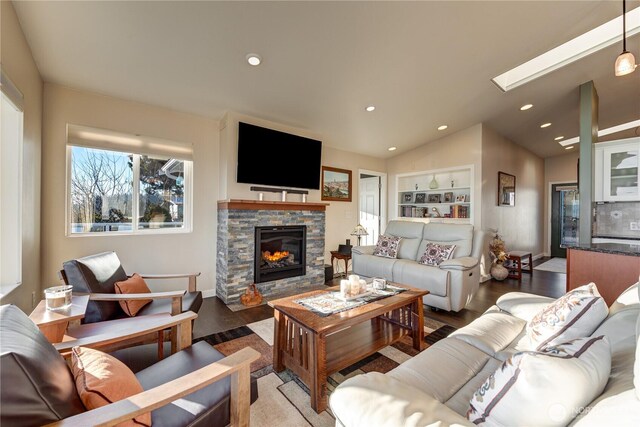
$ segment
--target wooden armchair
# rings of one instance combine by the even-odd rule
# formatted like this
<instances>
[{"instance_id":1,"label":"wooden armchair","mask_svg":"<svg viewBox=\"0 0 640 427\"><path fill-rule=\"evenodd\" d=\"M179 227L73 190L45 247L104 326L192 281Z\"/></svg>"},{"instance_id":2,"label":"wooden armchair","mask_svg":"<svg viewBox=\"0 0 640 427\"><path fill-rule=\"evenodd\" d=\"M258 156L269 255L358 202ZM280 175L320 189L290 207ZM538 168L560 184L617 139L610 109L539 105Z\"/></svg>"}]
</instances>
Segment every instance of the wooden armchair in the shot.
<instances>
[{"instance_id":1,"label":"wooden armchair","mask_svg":"<svg viewBox=\"0 0 640 427\"><path fill-rule=\"evenodd\" d=\"M125 298L115 297L115 283L129 278L115 252L106 252L64 262L60 275L65 284L72 285L74 294L99 294L93 296L89 302L83 323L92 323L127 317L118 303L119 299L133 300L130 294ZM169 279L188 278L188 289L182 297L182 312L190 311L198 312L202 304L202 293L196 290L196 279L201 273L188 273L190 274L140 275L145 279ZM142 308L138 314L144 315L175 311L175 300L170 302L163 296L152 293L146 294L140 299L154 299L151 303Z\"/></svg>"},{"instance_id":2,"label":"wooden armchair","mask_svg":"<svg viewBox=\"0 0 640 427\"><path fill-rule=\"evenodd\" d=\"M87 412L79 399L73 377L64 359L29 318L16 307L5 305L0 308L0 346L2 353L0 360L0 382L4 385L0 400L0 425L25 427L45 425L78 426L111 426L150 411L153 425L190 426L224 426L228 425L249 426L249 404L258 397L256 383L250 379L250 363L258 359L259 353L249 347L225 357L204 341L188 347L135 374L145 391L128 398ZM59 351L62 346L85 345L94 346L98 340L99 346L130 337L131 330L122 329L122 336L100 334L56 344ZM177 316L155 315L150 317L164 316L169 319ZM82 325L87 328L99 325Z\"/></svg>"}]
</instances>

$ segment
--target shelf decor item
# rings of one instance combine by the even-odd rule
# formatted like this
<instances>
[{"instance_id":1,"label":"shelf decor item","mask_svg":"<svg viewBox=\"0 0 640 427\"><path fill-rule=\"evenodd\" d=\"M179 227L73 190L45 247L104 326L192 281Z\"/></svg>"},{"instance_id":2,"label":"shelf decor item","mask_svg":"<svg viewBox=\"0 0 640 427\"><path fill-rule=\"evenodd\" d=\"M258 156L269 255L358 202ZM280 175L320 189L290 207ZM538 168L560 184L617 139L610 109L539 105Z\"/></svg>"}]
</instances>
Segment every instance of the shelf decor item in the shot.
<instances>
[{"instance_id":1,"label":"shelf decor item","mask_svg":"<svg viewBox=\"0 0 640 427\"><path fill-rule=\"evenodd\" d=\"M439 185L435 177L435 173L430 183L429 184L429 188L432 189L438 189L439 187Z\"/></svg>"},{"instance_id":2,"label":"shelf decor item","mask_svg":"<svg viewBox=\"0 0 640 427\"><path fill-rule=\"evenodd\" d=\"M445 203L449 203L453 202L453 192L445 192L444 195L444 201Z\"/></svg>"},{"instance_id":3,"label":"shelf decor item","mask_svg":"<svg viewBox=\"0 0 640 427\"><path fill-rule=\"evenodd\" d=\"M441 194L429 194L428 197L428 202L431 203L440 203L441 201Z\"/></svg>"},{"instance_id":4,"label":"shelf decor item","mask_svg":"<svg viewBox=\"0 0 640 427\"><path fill-rule=\"evenodd\" d=\"M413 194L411 193L404 193L403 196L403 200L405 203L409 203L413 202Z\"/></svg>"},{"instance_id":5,"label":"shelf decor item","mask_svg":"<svg viewBox=\"0 0 640 427\"><path fill-rule=\"evenodd\" d=\"M340 169L326 166L322 166L322 187L321 200L326 201L337 201L352 202L352 170Z\"/></svg>"},{"instance_id":6,"label":"shelf decor item","mask_svg":"<svg viewBox=\"0 0 640 427\"><path fill-rule=\"evenodd\" d=\"M516 186L516 177L512 175L500 171L498 174L498 206L515 206Z\"/></svg>"},{"instance_id":7,"label":"shelf decor item","mask_svg":"<svg viewBox=\"0 0 640 427\"><path fill-rule=\"evenodd\" d=\"M425 203L426 194L424 193L416 193L415 196L415 203Z\"/></svg>"}]
</instances>

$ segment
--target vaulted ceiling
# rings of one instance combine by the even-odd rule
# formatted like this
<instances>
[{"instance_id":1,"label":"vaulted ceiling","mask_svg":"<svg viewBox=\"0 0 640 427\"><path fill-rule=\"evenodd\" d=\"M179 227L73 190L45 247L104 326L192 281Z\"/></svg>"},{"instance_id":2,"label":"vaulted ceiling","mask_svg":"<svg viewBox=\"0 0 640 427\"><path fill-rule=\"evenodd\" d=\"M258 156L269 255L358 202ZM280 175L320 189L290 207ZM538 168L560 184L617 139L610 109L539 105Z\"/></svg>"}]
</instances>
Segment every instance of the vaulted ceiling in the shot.
<instances>
[{"instance_id":1,"label":"vaulted ceiling","mask_svg":"<svg viewBox=\"0 0 640 427\"><path fill-rule=\"evenodd\" d=\"M553 139L560 134L568 138L578 135L578 85L593 79L600 98L600 129L640 118L640 71L617 79L613 74L613 64L622 47L616 44L504 94L489 79L622 14L620 1L321 2L35 2L17 1L14 5L42 76L48 82L218 118L228 109L310 130L323 135L327 145L380 157L391 156L483 121L508 138L543 157L566 153ZM245 56L252 51L261 55L264 62L256 68L247 64ZM640 35L628 40L629 49L640 59ZM535 108L522 112L520 105L533 103ZM640 6L638 0L626 3L629 10ZM552 121L550 128L540 129L539 124ZM377 107L372 113L364 111L369 104ZM435 129L443 123L449 126L444 132ZM396 153L387 152L388 146L398 146Z\"/></svg>"}]
</instances>

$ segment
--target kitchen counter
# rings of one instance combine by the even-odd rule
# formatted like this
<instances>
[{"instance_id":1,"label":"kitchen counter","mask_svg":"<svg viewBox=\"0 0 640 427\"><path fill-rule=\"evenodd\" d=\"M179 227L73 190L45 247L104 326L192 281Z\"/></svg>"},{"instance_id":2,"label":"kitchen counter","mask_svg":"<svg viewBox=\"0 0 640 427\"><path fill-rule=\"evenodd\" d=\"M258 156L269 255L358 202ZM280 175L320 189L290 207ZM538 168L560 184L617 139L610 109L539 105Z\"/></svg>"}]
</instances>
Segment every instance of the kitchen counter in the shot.
<instances>
[{"instance_id":1,"label":"kitchen counter","mask_svg":"<svg viewBox=\"0 0 640 427\"><path fill-rule=\"evenodd\" d=\"M640 257L640 245L635 244L611 243L588 243L586 244L566 245L565 247L568 249L603 253L607 254L624 255Z\"/></svg>"},{"instance_id":2,"label":"kitchen counter","mask_svg":"<svg viewBox=\"0 0 640 427\"><path fill-rule=\"evenodd\" d=\"M593 243L587 244L567 245L567 291L591 282L595 283L600 293L608 305L612 304L623 291L639 280L640 272L640 245L617 243Z\"/></svg>"}]
</instances>

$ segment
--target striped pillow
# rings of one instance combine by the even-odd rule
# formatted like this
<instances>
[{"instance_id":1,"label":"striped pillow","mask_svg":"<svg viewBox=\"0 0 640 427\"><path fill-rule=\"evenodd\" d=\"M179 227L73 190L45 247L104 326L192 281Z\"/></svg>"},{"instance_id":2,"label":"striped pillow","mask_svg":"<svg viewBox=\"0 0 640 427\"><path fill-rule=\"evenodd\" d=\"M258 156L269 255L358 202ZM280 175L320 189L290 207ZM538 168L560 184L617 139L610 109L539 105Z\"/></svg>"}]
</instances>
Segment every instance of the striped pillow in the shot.
<instances>
[{"instance_id":1,"label":"striped pillow","mask_svg":"<svg viewBox=\"0 0 640 427\"><path fill-rule=\"evenodd\" d=\"M468 419L476 425L493 426L566 426L586 406L602 393L607 383L611 369L610 344L605 336L582 338L548 347L539 352L529 351L517 353L502 364L473 395L467 415Z\"/></svg>"},{"instance_id":2,"label":"striped pillow","mask_svg":"<svg viewBox=\"0 0 640 427\"><path fill-rule=\"evenodd\" d=\"M590 283L572 290L537 313L528 323L526 329L532 348L539 349L546 346L580 337L590 336L608 315L608 308L605 301L600 295L594 283Z\"/></svg>"}]
</instances>

